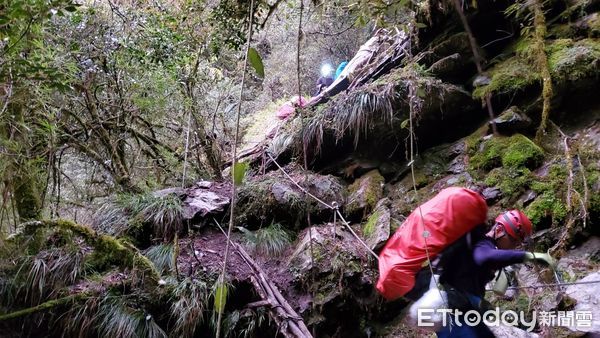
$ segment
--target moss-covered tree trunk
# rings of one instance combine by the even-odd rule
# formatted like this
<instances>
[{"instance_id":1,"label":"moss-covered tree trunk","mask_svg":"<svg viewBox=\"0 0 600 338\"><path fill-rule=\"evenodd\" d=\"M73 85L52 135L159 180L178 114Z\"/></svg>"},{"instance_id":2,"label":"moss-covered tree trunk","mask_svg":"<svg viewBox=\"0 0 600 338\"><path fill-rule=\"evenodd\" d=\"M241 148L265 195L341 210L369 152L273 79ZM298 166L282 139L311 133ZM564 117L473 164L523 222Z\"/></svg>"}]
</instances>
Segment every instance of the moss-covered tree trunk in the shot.
<instances>
[{"instance_id":1,"label":"moss-covered tree trunk","mask_svg":"<svg viewBox=\"0 0 600 338\"><path fill-rule=\"evenodd\" d=\"M548 119L551 107L551 99L553 95L552 81L548 63L548 59L545 50L545 39L547 30L546 25L545 18L541 2L537 0L533 0L531 5L534 16L534 44L536 64L539 72L542 78L542 91L543 105L540 125L536 134L536 141L539 143L546 129Z\"/></svg>"},{"instance_id":2,"label":"moss-covered tree trunk","mask_svg":"<svg viewBox=\"0 0 600 338\"><path fill-rule=\"evenodd\" d=\"M42 210L42 206L40 190L36 183L36 178L31 176L26 172L20 171L15 176L12 184L13 186L13 196L20 221L24 221L38 219L41 217Z\"/></svg>"},{"instance_id":3,"label":"moss-covered tree trunk","mask_svg":"<svg viewBox=\"0 0 600 338\"><path fill-rule=\"evenodd\" d=\"M0 137L6 145L8 154L2 159L6 163L5 170L2 174L4 182L8 185L11 190L17 212L20 221L25 221L40 218L42 211L42 193L44 189L41 182L36 175L44 169L47 161L35 155L41 152L37 150L43 145L35 139L35 135L30 135L31 131L27 128L27 124L25 116L25 107L20 100L13 100L8 106L7 111L10 117L0 121Z\"/></svg>"}]
</instances>

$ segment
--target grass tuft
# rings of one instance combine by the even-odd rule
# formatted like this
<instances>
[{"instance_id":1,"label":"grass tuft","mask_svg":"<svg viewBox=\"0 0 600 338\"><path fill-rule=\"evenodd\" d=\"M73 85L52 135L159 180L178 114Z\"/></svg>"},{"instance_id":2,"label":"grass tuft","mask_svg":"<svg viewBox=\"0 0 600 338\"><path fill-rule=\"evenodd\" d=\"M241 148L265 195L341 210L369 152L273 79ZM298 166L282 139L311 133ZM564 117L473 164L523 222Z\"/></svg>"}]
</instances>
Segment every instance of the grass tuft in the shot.
<instances>
[{"instance_id":1,"label":"grass tuft","mask_svg":"<svg viewBox=\"0 0 600 338\"><path fill-rule=\"evenodd\" d=\"M139 309L135 309L126 304L123 300L114 296L107 296L101 302L99 306L98 317L98 322L97 326L99 335L103 337L137 337L160 338L166 338L167 334L162 330L154 320L152 316Z\"/></svg>"},{"instance_id":2,"label":"grass tuft","mask_svg":"<svg viewBox=\"0 0 600 338\"><path fill-rule=\"evenodd\" d=\"M174 256L175 252L173 244L158 244L160 245L153 246L146 250L145 255L155 266L158 271L162 274L166 273L174 269Z\"/></svg>"},{"instance_id":3,"label":"grass tuft","mask_svg":"<svg viewBox=\"0 0 600 338\"><path fill-rule=\"evenodd\" d=\"M183 228L183 207L179 198L174 195L169 195L160 197L147 194L145 195L121 195L112 201L100 207L94 217L93 227L97 230L113 236L122 236L126 234L135 236L136 233L145 226L150 226L154 235L162 238L166 240L171 240Z\"/></svg>"},{"instance_id":4,"label":"grass tuft","mask_svg":"<svg viewBox=\"0 0 600 338\"><path fill-rule=\"evenodd\" d=\"M172 318L175 318L174 329L173 327L174 336L193 337L198 326L203 323L205 318L204 314L211 295L210 288L204 281L188 278L183 280L173 289L171 299L172 304L170 310Z\"/></svg>"},{"instance_id":5,"label":"grass tuft","mask_svg":"<svg viewBox=\"0 0 600 338\"><path fill-rule=\"evenodd\" d=\"M290 235L279 223L274 223L267 227L258 230L254 232L252 232L244 228L240 228L244 233L245 245L250 251L256 254L270 256L276 256L282 253L287 248L291 241Z\"/></svg>"}]
</instances>

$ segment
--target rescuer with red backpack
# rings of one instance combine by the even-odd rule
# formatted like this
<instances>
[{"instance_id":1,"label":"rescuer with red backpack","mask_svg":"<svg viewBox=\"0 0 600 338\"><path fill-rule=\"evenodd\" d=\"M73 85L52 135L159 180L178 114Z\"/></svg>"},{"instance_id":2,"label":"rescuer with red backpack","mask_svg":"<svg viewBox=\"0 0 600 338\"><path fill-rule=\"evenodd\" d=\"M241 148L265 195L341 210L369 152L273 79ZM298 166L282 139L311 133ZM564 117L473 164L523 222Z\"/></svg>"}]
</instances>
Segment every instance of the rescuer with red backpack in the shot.
<instances>
[{"instance_id":1,"label":"rescuer with red backpack","mask_svg":"<svg viewBox=\"0 0 600 338\"><path fill-rule=\"evenodd\" d=\"M469 189L457 187L452 187L443 190L434 197L413 211L392 237L388 241L380 254L379 264L380 276L376 288L386 299L391 300L401 297L417 300L434 284L441 285L444 291L438 293L444 298L445 306L465 312L469 310L483 311L482 306L486 284L494 279L495 271L509 265L535 260L554 266L556 262L546 253L532 253L514 249L532 234L532 223L523 212L516 210L507 211L498 216L490 230L486 232L487 204L479 193ZM492 333L484 324L475 327L463 326L457 327L449 325L436 332L439 338L454 337L493 337ZM440 276L430 284L431 271Z\"/></svg>"}]
</instances>

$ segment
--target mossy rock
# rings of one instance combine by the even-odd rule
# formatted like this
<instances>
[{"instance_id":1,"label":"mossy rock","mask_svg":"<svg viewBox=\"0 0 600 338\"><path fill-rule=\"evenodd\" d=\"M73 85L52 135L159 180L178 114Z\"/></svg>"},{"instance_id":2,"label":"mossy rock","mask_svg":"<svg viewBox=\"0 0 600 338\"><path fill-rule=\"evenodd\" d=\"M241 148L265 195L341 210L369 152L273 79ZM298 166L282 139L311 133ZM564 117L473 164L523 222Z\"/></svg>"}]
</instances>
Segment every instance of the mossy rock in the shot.
<instances>
[{"instance_id":1,"label":"mossy rock","mask_svg":"<svg viewBox=\"0 0 600 338\"><path fill-rule=\"evenodd\" d=\"M548 64L554 81L558 82L567 81L575 81L582 78L591 77L600 74L600 42L596 39L584 39L579 41L575 41L571 39L558 39L546 44L546 52L548 56Z\"/></svg>"},{"instance_id":2,"label":"mossy rock","mask_svg":"<svg viewBox=\"0 0 600 338\"><path fill-rule=\"evenodd\" d=\"M589 38L581 40L565 39L545 40L545 50L551 75L554 83L563 83L591 77L600 74L600 43L598 39ZM530 38L522 38L512 47L516 53L516 55L495 65L488 71L490 75L490 83L475 89L472 95L476 98L482 98L489 94L502 94L515 93L541 81L541 77L534 65L534 44Z\"/></svg>"},{"instance_id":3,"label":"mossy rock","mask_svg":"<svg viewBox=\"0 0 600 338\"><path fill-rule=\"evenodd\" d=\"M358 215L362 211L364 215L368 214L375 208L378 201L382 198L384 179L378 170L372 170L359 178L352 184L348 187L349 193L348 203L346 206L346 212L353 215Z\"/></svg>"},{"instance_id":4,"label":"mossy rock","mask_svg":"<svg viewBox=\"0 0 600 338\"><path fill-rule=\"evenodd\" d=\"M375 210L369 217L363 227L363 236L368 237L374 234L376 226L380 216L378 210Z\"/></svg>"},{"instance_id":5,"label":"mossy rock","mask_svg":"<svg viewBox=\"0 0 600 338\"><path fill-rule=\"evenodd\" d=\"M532 178L530 170L526 168L509 168L494 168L486 177L484 181L487 186L494 187L498 187L507 198L511 200L521 195L530 185Z\"/></svg>"},{"instance_id":6,"label":"mossy rock","mask_svg":"<svg viewBox=\"0 0 600 338\"><path fill-rule=\"evenodd\" d=\"M491 93L497 94L514 93L538 82L541 78L530 63L523 57L516 56L497 64L488 71L490 75L490 83L485 86L477 87L473 92L473 97L480 99Z\"/></svg>"},{"instance_id":7,"label":"mossy rock","mask_svg":"<svg viewBox=\"0 0 600 338\"><path fill-rule=\"evenodd\" d=\"M480 151L474 154L470 159L470 169L480 169L489 170L501 165L508 168L520 168L524 167L532 169L539 166L544 156L543 150L529 139L521 134L516 134L510 137L492 137L484 141Z\"/></svg>"},{"instance_id":8,"label":"mossy rock","mask_svg":"<svg viewBox=\"0 0 600 338\"><path fill-rule=\"evenodd\" d=\"M389 237L390 236L391 222L390 208L388 207L389 201L386 197L378 202L376 208L372 214L371 214L362 228L363 236L367 245L372 249L375 250L383 246Z\"/></svg>"},{"instance_id":9,"label":"mossy rock","mask_svg":"<svg viewBox=\"0 0 600 338\"><path fill-rule=\"evenodd\" d=\"M466 153L470 156L476 154L482 141L483 141L483 137L487 134L488 129L488 125L486 124L479 128L474 132L470 135L464 138L464 142L466 150Z\"/></svg>"},{"instance_id":10,"label":"mossy rock","mask_svg":"<svg viewBox=\"0 0 600 338\"><path fill-rule=\"evenodd\" d=\"M525 209L525 213L532 222L534 224L539 224L544 223L545 220L550 219L552 224L556 225L565 220L567 213L567 208L564 201L554 193L550 192L546 192L537 198Z\"/></svg>"},{"instance_id":11,"label":"mossy rock","mask_svg":"<svg viewBox=\"0 0 600 338\"><path fill-rule=\"evenodd\" d=\"M266 175L254 177L239 189L237 207L239 211L236 221L240 224L268 224L274 221L281 222L284 226L292 228L302 224L306 218L306 213L309 212L314 218L330 217L332 211L314 199L308 196L280 172L271 172ZM330 175L321 175L305 171L297 166L293 165L286 168L293 180L313 195L328 203L336 202L343 205L345 199L344 192L345 188L339 179Z\"/></svg>"}]
</instances>

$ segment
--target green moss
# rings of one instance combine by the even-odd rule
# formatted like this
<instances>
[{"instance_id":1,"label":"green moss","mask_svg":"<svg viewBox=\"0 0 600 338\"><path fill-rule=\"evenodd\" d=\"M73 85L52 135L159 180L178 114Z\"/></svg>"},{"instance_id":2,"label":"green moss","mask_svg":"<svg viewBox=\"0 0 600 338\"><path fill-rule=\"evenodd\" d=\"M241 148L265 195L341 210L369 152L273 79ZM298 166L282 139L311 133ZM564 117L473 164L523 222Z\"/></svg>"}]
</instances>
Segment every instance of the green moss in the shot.
<instances>
[{"instance_id":1,"label":"green moss","mask_svg":"<svg viewBox=\"0 0 600 338\"><path fill-rule=\"evenodd\" d=\"M464 140L467 153L470 156L474 155L479 149L479 147L482 141L483 136L485 135L488 129L488 125L486 124L485 124L470 135L465 138Z\"/></svg>"},{"instance_id":2,"label":"green moss","mask_svg":"<svg viewBox=\"0 0 600 338\"><path fill-rule=\"evenodd\" d=\"M560 194L564 190L565 184L567 177L567 171L564 165L558 164L552 164L548 170L547 176L542 178L537 178L531 182L530 188L538 194L542 194L546 192L551 192L555 194Z\"/></svg>"},{"instance_id":3,"label":"green moss","mask_svg":"<svg viewBox=\"0 0 600 338\"><path fill-rule=\"evenodd\" d=\"M539 224L544 219L548 217L552 218L552 224L558 224L563 221L564 221L567 215L567 208L563 201L551 192L546 192L537 198L525 209L525 213L534 224Z\"/></svg>"},{"instance_id":4,"label":"green moss","mask_svg":"<svg viewBox=\"0 0 600 338\"><path fill-rule=\"evenodd\" d=\"M503 195L510 199L518 196L526 190L530 183L532 178L530 170L526 168L514 169L516 168L495 168L485 177L485 184L488 186L497 186L502 191Z\"/></svg>"},{"instance_id":5,"label":"green moss","mask_svg":"<svg viewBox=\"0 0 600 338\"><path fill-rule=\"evenodd\" d=\"M574 81L583 78L597 76L600 72L597 65L600 58L600 43L597 39L589 38L577 41L566 38L545 41L545 51L548 58L548 64L553 82ZM526 37L518 40L510 49L514 51L516 55L497 64L488 70L491 80L489 85L476 88L473 93L474 98L482 98L489 93L497 94L512 93L516 92L541 81L541 77L534 67L535 51L532 38Z\"/></svg>"},{"instance_id":6,"label":"green moss","mask_svg":"<svg viewBox=\"0 0 600 338\"><path fill-rule=\"evenodd\" d=\"M560 25L556 25L552 27L549 31L549 36L551 36L559 38L569 38L574 36L575 34L575 30L574 30L572 25L570 24L564 24Z\"/></svg>"},{"instance_id":7,"label":"green moss","mask_svg":"<svg viewBox=\"0 0 600 338\"><path fill-rule=\"evenodd\" d=\"M375 211L368 219L366 223L363 227L363 234L366 238L367 237L371 236L374 232L379 218L379 212Z\"/></svg>"},{"instance_id":8,"label":"green moss","mask_svg":"<svg viewBox=\"0 0 600 338\"><path fill-rule=\"evenodd\" d=\"M502 165L505 166L515 168L524 166L535 167L539 165L543 158L544 154L542 149L526 137L522 135L518 134L511 137L508 146L502 156Z\"/></svg>"},{"instance_id":9,"label":"green moss","mask_svg":"<svg viewBox=\"0 0 600 338\"><path fill-rule=\"evenodd\" d=\"M551 185L547 182L535 180L530 184L530 188L535 192L539 194L540 193L542 193L550 189L551 187Z\"/></svg>"},{"instance_id":10,"label":"green moss","mask_svg":"<svg viewBox=\"0 0 600 338\"><path fill-rule=\"evenodd\" d=\"M576 80L586 77L593 76L599 73L597 63L600 58L600 42L596 39L586 39L575 41L569 38L561 38L552 40L546 40L545 45L545 51L548 58L548 65L554 82L558 82L568 80ZM520 40L516 47L517 56L522 58L529 59L533 58L533 44L531 39L524 38Z\"/></svg>"},{"instance_id":11,"label":"green moss","mask_svg":"<svg viewBox=\"0 0 600 338\"><path fill-rule=\"evenodd\" d=\"M535 72L535 70L524 58L518 57L513 57L497 64L489 70L490 78L490 83L486 86L478 87L474 90L473 95L476 98L482 98L491 93L497 94L508 93L512 93L523 89L528 86L533 84L540 80L539 74Z\"/></svg>"},{"instance_id":12,"label":"green moss","mask_svg":"<svg viewBox=\"0 0 600 338\"><path fill-rule=\"evenodd\" d=\"M471 169L483 169L488 170L502 165L509 168L522 168L520 167L534 168L538 166L543 159L543 150L526 137L520 134L516 134L510 137L493 137L485 141L482 150L476 153L470 159L470 165Z\"/></svg>"},{"instance_id":13,"label":"green moss","mask_svg":"<svg viewBox=\"0 0 600 338\"><path fill-rule=\"evenodd\" d=\"M551 188L555 191L560 191L562 187L564 187L565 182L568 174L567 169L564 165L559 164L555 164L549 167L549 172L547 178L549 181Z\"/></svg>"},{"instance_id":14,"label":"green moss","mask_svg":"<svg viewBox=\"0 0 600 338\"><path fill-rule=\"evenodd\" d=\"M374 209L377 203L382 197L382 185L386 182L379 172L375 169L365 174L350 185L348 189L350 195L352 199L347 205L346 210L350 213L354 213L360 209L364 208L367 213Z\"/></svg>"},{"instance_id":15,"label":"green moss","mask_svg":"<svg viewBox=\"0 0 600 338\"><path fill-rule=\"evenodd\" d=\"M576 42L571 39L558 39L547 43L546 52L548 56L549 67L554 81L574 81L582 78L594 76L600 73L598 65L600 58L600 42L596 39L584 39Z\"/></svg>"}]
</instances>

